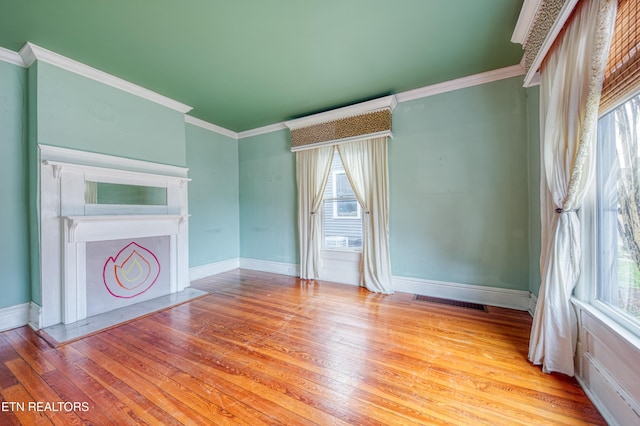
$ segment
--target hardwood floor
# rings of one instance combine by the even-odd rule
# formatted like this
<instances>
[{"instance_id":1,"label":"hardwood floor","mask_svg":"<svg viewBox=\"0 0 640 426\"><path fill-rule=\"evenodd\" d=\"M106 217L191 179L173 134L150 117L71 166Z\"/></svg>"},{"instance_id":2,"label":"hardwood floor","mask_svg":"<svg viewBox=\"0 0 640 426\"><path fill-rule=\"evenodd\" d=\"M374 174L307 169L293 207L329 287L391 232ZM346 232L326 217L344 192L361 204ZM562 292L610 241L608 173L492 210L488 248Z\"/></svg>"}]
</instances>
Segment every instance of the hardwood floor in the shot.
<instances>
[{"instance_id":1,"label":"hardwood floor","mask_svg":"<svg viewBox=\"0 0 640 426\"><path fill-rule=\"evenodd\" d=\"M210 295L53 349L27 326L0 333L0 425L15 424L155 424L416 425L446 424L463 425L517 425L606 424L574 379L559 375L547 375L526 360L530 321L529 313L488 306L487 312L417 301L410 294L378 295L356 287L322 282L304 282L295 278L244 270L237 270L192 283Z\"/></svg>"}]
</instances>

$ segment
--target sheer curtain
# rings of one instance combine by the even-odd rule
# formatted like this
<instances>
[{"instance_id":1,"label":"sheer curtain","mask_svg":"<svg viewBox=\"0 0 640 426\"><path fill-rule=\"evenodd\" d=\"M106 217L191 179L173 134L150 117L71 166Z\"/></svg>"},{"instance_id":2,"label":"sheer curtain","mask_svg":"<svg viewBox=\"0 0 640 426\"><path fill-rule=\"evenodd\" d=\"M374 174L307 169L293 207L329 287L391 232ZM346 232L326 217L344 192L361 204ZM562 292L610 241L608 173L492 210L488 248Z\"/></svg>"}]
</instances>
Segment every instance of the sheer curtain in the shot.
<instances>
[{"instance_id":1,"label":"sheer curtain","mask_svg":"<svg viewBox=\"0 0 640 426\"><path fill-rule=\"evenodd\" d=\"M530 337L529 358L534 364L542 364L543 371L547 373L554 371L573 376L575 347L577 335L577 322L570 298L580 273L581 258L580 223L576 210L580 208L587 189L595 174L595 131L605 63L614 23L616 0L593 0L580 2L562 37L547 57L541 69L540 99L541 141L541 216L542 227L541 285Z\"/></svg>"},{"instance_id":2,"label":"sheer curtain","mask_svg":"<svg viewBox=\"0 0 640 426\"><path fill-rule=\"evenodd\" d=\"M300 277L304 279L318 279L321 268L320 254L322 239L322 215L320 210L324 192L327 183L334 150L333 146L304 150L296 152L296 172L298 191L298 218L300 253Z\"/></svg>"},{"instance_id":3,"label":"sheer curtain","mask_svg":"<svg viewBox=\"0 0 640 426\"><path fill-rule=\"evenodd\" d=\"M361 285L372 291L387 294L393 293L389 251L389 204L387 150L387 137L376 138L339 144L337 147L349 181L364 212L363 221L363 245L361 262Z\"/></svg>"}]
</instances>

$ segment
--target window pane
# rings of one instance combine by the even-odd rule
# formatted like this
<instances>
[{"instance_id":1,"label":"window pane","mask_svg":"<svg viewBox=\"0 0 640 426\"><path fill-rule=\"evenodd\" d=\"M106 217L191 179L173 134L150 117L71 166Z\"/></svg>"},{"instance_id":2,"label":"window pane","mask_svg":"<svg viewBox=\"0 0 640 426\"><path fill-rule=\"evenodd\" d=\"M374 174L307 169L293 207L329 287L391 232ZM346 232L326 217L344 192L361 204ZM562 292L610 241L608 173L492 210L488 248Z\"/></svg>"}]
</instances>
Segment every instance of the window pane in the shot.
<instances>
[{"instance_id":1,"label":"window pane","mask_svg":"<svg viewBox=\"0 0 640 426\"><path fill-rule=\"evenodd\" d=\"M358 204L356 200L351 201L347 200L336 200L337 208L337 216L342 217L358 217L358 207L357 209Z\"/></svg>"},{"instance_id":2,"label":"window pane","mask_svg":"<svg viewBox=\"0 0 640 426\"><path fill-rule=\"evenodd\" d=\"M346 175L337 150L334 155L327 185L324 195L323 207L324 248L341 248L362 249L362 211Z\"/></svg>"},{"instance_id":3,"label":"window pane","mask_svg":"<svg viewBox=\"0 0 640 426\"><path fill-rule=\"evenodd\" d=\"M598 126L598 212L599 266L598 299L640 324L640 137L640 94L600 119Z\"/></svg>"},{"instance_id":4,"label":"window pane","mask_svg":"<svg viewBox=\"0 0 640 426\"><path fill-rule=\"evenodd\" d=\"M355 198L355 194L348 180L347 174L343 172L341 173L336 173L336 197L346 197Z\"/></svg>"}]
</instances>

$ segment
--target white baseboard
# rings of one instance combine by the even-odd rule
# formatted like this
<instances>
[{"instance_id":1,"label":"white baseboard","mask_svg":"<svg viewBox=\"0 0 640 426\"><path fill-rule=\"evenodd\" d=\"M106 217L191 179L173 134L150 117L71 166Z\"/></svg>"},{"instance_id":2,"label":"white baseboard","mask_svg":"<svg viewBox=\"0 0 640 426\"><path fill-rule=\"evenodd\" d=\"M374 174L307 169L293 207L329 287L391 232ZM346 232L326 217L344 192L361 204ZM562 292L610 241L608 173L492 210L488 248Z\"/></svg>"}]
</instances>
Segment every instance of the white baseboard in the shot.
<instances>
[{"instance_id":1,"label":"white baseboard","mask_svg":"<svg viewBox=\"0 0 640 426\"><path fill-rule=\"evenodd\" d=\"M24 304L15 305L0 309L0 331L3 331L11 329L22 326L27 324L29 320L29 311L30 303L22 303Z\"/></svg>"},{"instance_id":2,"label":"white baseboard","mask_svg":"<svg viewBox=\"0 0 640 426\"><path fill-rule=\"evenodd\" d=\"M404 292L436 297L463 301L526 311L529 309L529 291L524 291L483 286L446 282L428 280L416 278L393 276L393 286L394 290Z\"/></svg>"},{"instance_id":3,"label":"white baseboard","mask_svg":"<svg viewBox=\"0 0 640 426\"><path fill-rule=\"evenodd\" d=\"M532 303L535 310L535 300L532 302L532 296L529 291L524 291L474 285L435 281L415 278L394 276L393 281L394 290L404 292L478 303L527 311L531 309ZM190 268L190 279L194 280L217 274L238 268L291 276L299 276L299 265L295 264L247 258L238 258L196 267ZM359 280L354 279L351 266L342 269L338 268L332 273L327 272L319 279L352 285L358 285ZM325 262L335 262L335 259L326 258Z\"/></svg>"},{"instance_id":4,"label":"white baseboard","mask_svg":"<svg viewBox=\"0 0 640 426\"><path fill-rule=\"evenodd\" d=\"M531 316L533 317L535 312L537 303L537 299L538 299L536 295L532 293L530 293L529 304L528 310Z\"/></svg>"},{"instance_id":5,"label":"white baseboard","mask_svg":"<svg viewBox=\"0 0 640 426\"><path fill-rule=\"evenodd\" d=\"M246 258L239 258L239 268L246 269L292 276L299 276L299 265L295 264L285 263Z\"/></svg>"},{"instance_id":6,"label":"white baseboard","mask_svg":"<svg viewBox=\"0 0 640 426\"><path fill-rule=\"evenodd\" d=\"M236 269L239 268L240 263L238 258L234 258L227 260L216 262L194 267L189 268L189 280L192 281L200 279Z\"/></svg>"},{"instance_id":7,"label":"white baseboard","mask_svg":"<svg viewBox=\"0 0 640 426\"><path fill-rule=\"evenodd\" d=\"M38 330L43 328L43 324L41 308L37 303L31 302L29 308L29 324L33 329Z\"/></svg>"}]
</instances>

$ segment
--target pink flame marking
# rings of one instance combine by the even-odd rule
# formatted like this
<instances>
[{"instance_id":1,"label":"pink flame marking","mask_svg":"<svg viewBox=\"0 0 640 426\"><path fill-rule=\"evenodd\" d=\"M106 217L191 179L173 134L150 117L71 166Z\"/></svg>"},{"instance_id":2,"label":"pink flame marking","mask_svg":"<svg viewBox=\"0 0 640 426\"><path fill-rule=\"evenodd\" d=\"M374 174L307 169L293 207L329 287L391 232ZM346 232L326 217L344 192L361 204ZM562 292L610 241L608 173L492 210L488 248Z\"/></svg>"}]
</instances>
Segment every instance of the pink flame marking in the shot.
<instances>
[{"instance_id":1,"label":"pink flame marking","mask_svg":"<svg viewBox=\"0 0 640 426\"><path fill-rule=\"evenodd\" d=\"M109 257L105 263L103 269L103 282L108 292L113 296L119 298L132 298L144 293L154 285L160 274L161 265L154 253L142 246L134 242L127 245L118 252L115 257ZM122 267L131 257L135 253L145 262L150 266L150 263L134 249L134 252L123 261L120 266L116 264L118 258L129 246L134 245L150 254L153 258L158 266L158 272L149 285L141 291L133 295L127 296L115 294L109 287L106 276L108 268L109 262L114 262L114 272L116 280L120 286L126 289L120 282L116 273L116 267ZM149 267L145 282L149 277L151 268ZM133 288L139 287L143 284L139 284Z\"/></svg>"}]
</instances>

